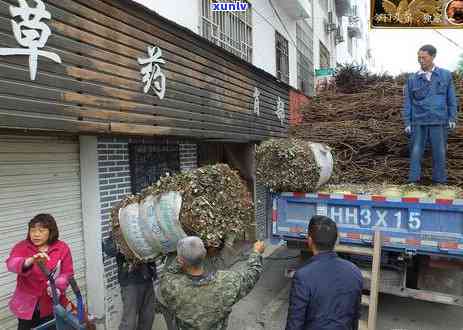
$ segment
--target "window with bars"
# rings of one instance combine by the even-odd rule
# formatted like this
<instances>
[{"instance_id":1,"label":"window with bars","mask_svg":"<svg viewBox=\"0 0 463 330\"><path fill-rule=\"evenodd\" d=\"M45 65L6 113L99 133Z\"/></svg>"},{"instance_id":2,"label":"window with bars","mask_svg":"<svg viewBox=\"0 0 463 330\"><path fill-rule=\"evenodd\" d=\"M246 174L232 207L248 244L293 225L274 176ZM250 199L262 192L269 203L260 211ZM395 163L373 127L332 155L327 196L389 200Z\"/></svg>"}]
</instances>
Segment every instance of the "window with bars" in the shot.
<instances>
[{"instance_id":1,"label":"window with bars","mask_svg":"<svg viewBox=\"0 0 463 330\"><path fill-rule=\"evenodd\" d=\"M309 24L302 20L297 22L296 26L297 60L297 87L307 95L312 95L314 91L314 80L313 57L313 32Z\"/></svg>"},{"instance_id":2,"label":"window with bars","mask_svg":"<svg viewBox=\"0 0 463 330\"><path fill-rule=\"evenodd\" d=\"M160 144L129 144L129 152L131 179L132 191L133 194L139 193L148 186L156 182L159 178L167 173L173 174L180 171L180 165L179 148L178 144L158 143Z\"/></svg>"},{"instance_id":3,"label":"window with bars","mask_svg":"<svg viewBox=\"0 0 463 330\"><path fill-rule=\"evenodd\" d=\"M202 21L201 28L202 36L219 46L249 62L252 62L252 16L251 5L249 2L246 11L212 11L212 4L220 1L214 0L201 0L202 4ZM242 0L228 0L228 2L247 2Z\"/></svg>"},{"instance_id":4,"label":"window with bars","mask_svg":"<svg viewBox=\"0 0 463 330\"><path fill-rule=\"evenodd\" d=\"M275 31L276 57L276 75L278 79L285 82L289 84L289 57L288 44L288 40L284 38L281 34Z\"/></svg>"}]
</instances>

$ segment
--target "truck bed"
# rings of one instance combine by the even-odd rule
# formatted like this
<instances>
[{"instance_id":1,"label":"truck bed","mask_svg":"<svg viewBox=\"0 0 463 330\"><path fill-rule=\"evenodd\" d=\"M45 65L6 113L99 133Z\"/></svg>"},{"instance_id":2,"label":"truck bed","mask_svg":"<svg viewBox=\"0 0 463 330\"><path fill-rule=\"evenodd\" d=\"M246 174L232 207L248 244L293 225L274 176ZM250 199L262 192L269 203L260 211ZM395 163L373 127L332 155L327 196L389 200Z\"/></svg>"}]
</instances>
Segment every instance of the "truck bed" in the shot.
<instances>
[{"instance_id":1,"label":"truck bed","mask_svg":"<svg viewBox=\"0 0 463 330\"><path fill-rule=\"evenodd\" d=\"M384 239L383 246L385 250L423 254L434 254L458 257L463 257L463 199L437 199L433 200L413 198L388 198L377 195L347 195L312 193L280 193L272 195L272 223L271 230L273 239L294 240L302 240L306 238L308 222L313 215L327 215L337 223L341 243L367 245L371 244L374 229L378 229L382 231Z\"/></svg>"}]
</instances>

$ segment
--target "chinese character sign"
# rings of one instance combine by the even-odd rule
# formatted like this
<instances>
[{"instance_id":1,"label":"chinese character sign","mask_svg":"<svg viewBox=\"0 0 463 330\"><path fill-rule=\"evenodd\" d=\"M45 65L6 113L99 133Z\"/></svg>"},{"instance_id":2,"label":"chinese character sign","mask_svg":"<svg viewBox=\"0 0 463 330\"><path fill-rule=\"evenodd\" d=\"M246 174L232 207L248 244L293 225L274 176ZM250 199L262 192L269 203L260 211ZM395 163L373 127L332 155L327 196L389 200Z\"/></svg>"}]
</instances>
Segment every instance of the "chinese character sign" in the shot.
<instances>
[{"instance_id":1,"label":"chinese character sign","mask_svg":"<svg viewBox=\"0 0 463 330\"><path fill-rule=\"evenodd\" d=\"M373 28L378 27L392 27L403 28L410 27L455 28L463 28L463 0L415 0L411 1L407 0L371 0L371 25Z\"/></svg>"},{"instance_id":2,"label":"chinese character sign","mask_svg":"<svg viewBox=\"0 0 463 330\"><path fill-rule=\"evenodd\" d=\"M164 98L166 87L166 80L165 76L161 71L160 64L165 64L165 60L161 58L163 53L159 47L154 46L152 47L148 47L148 58L138 58L138 63L141 65L145 65L141 68L140 72L142 76L142 82L145 84L143 89L144 93L148 93L151 87L160 99Z\"/></svg>"},{"instance_id":3,"label":"chinese character sign","mask_svg":"<svg viewBox=\"0 0 463 330\"><path fill-rule=\"evenodd\" d=\"M50 28L41 20L51 20L51 14L45 8L44 3L40 0L34 0L36 7L29 7L25 0L18 0L19 7L9 6L11 17L18 19L19 22L13 19L11 20L14 36L17 41L22 48L0 48L0 55L6 56L13 55L29 55L30 79L35 81L37 70L37 62L39 56L44 56L57 63L61 63L61 58L55 53L39 50L44 47L51 33Z\"/></svg>"},{"instance_id":4,"label":"chinese character sign","mask_svg":"<svg viewBox=\"0 0 463 330\"><path fill-rule=\"evenodd\" d=\"M277 105L275 113L280 121L281 121L282 126L284 123L285 115L284 102L280 99L282 98L278 97Z\"/></svg>"},{"instance_id":5,"label":"chinese character sign","mask_svg":"<svg viewBox=\"0 0 463 330\"><path fill-rule=\"evenodd\" d=\"M261 93L256 87L254 91L253 98L254 96L254 113L258 116L260 116L260 102L259 98Z\"/></svg>"}]
</instances>

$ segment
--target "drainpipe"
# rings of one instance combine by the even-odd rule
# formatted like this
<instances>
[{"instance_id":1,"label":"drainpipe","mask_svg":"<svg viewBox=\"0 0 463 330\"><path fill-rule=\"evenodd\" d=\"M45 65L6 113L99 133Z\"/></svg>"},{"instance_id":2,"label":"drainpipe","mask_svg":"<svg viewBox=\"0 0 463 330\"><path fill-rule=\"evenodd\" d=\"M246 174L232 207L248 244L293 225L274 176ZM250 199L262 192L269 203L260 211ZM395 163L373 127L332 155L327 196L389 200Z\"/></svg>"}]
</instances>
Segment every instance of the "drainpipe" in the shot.
<instances>
[{"instance_id":1,"label":"drainpipe","mask_svg":"<svg viewBox=\"0 0 463 330\"><path fill-rule=\"evenodd\" d=\"M314 1L316 0L311 0L311 18L312 24L311 22L312 34L312 50L313 76L313 86L312 95L314 95L316 94L315 89L316 84L315 71L315 54L314 50L315 42L315 22Z\"/></svg>"}]
</instances>

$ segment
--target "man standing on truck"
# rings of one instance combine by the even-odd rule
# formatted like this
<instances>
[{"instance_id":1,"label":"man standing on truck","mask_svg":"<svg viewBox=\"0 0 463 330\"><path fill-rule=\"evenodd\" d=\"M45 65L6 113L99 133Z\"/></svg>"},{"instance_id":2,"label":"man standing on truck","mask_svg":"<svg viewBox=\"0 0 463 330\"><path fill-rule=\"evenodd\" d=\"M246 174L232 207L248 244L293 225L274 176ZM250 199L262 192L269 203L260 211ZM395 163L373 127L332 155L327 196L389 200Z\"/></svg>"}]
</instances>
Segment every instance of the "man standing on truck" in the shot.
<instances>
[{"instance_id":1,"label":"man standing on truck","mask_svg":"<svg viewBox=\"0 0 463 330\"><path fill-rule=\"evenodd\" d=\"M411 138L411 160L409 178L409 183L419 183L421 175L421 164L426 145L429 138L432 148L432 179L434 183L443 184L447 183L446 156L448 129L454 130L456 126L457 114L457 101L451 72L435 66L433 62L437 52L435 47L431 45L423 45L418 52L418 61L421 67L417 73L411 74L404 89L404 108L403 115L405 126L405 131Z\"/></svg>"},{"instance_id":2,"label":"man standing on truck","mask_svg":"<svg viewBox=\"0 0 463 330\"><path fill-rule=\"evenodd\" d=\"M342 259L333 251L338 235L336 223L328 217L316 215L311 218L308 228L308 245L314 255L307 265L297 270L293 278L290 296L286 330L357 330L361 306L361 297L363 285L363 279L359 268L350 262Z\"/></svg>"}]
</instances>

